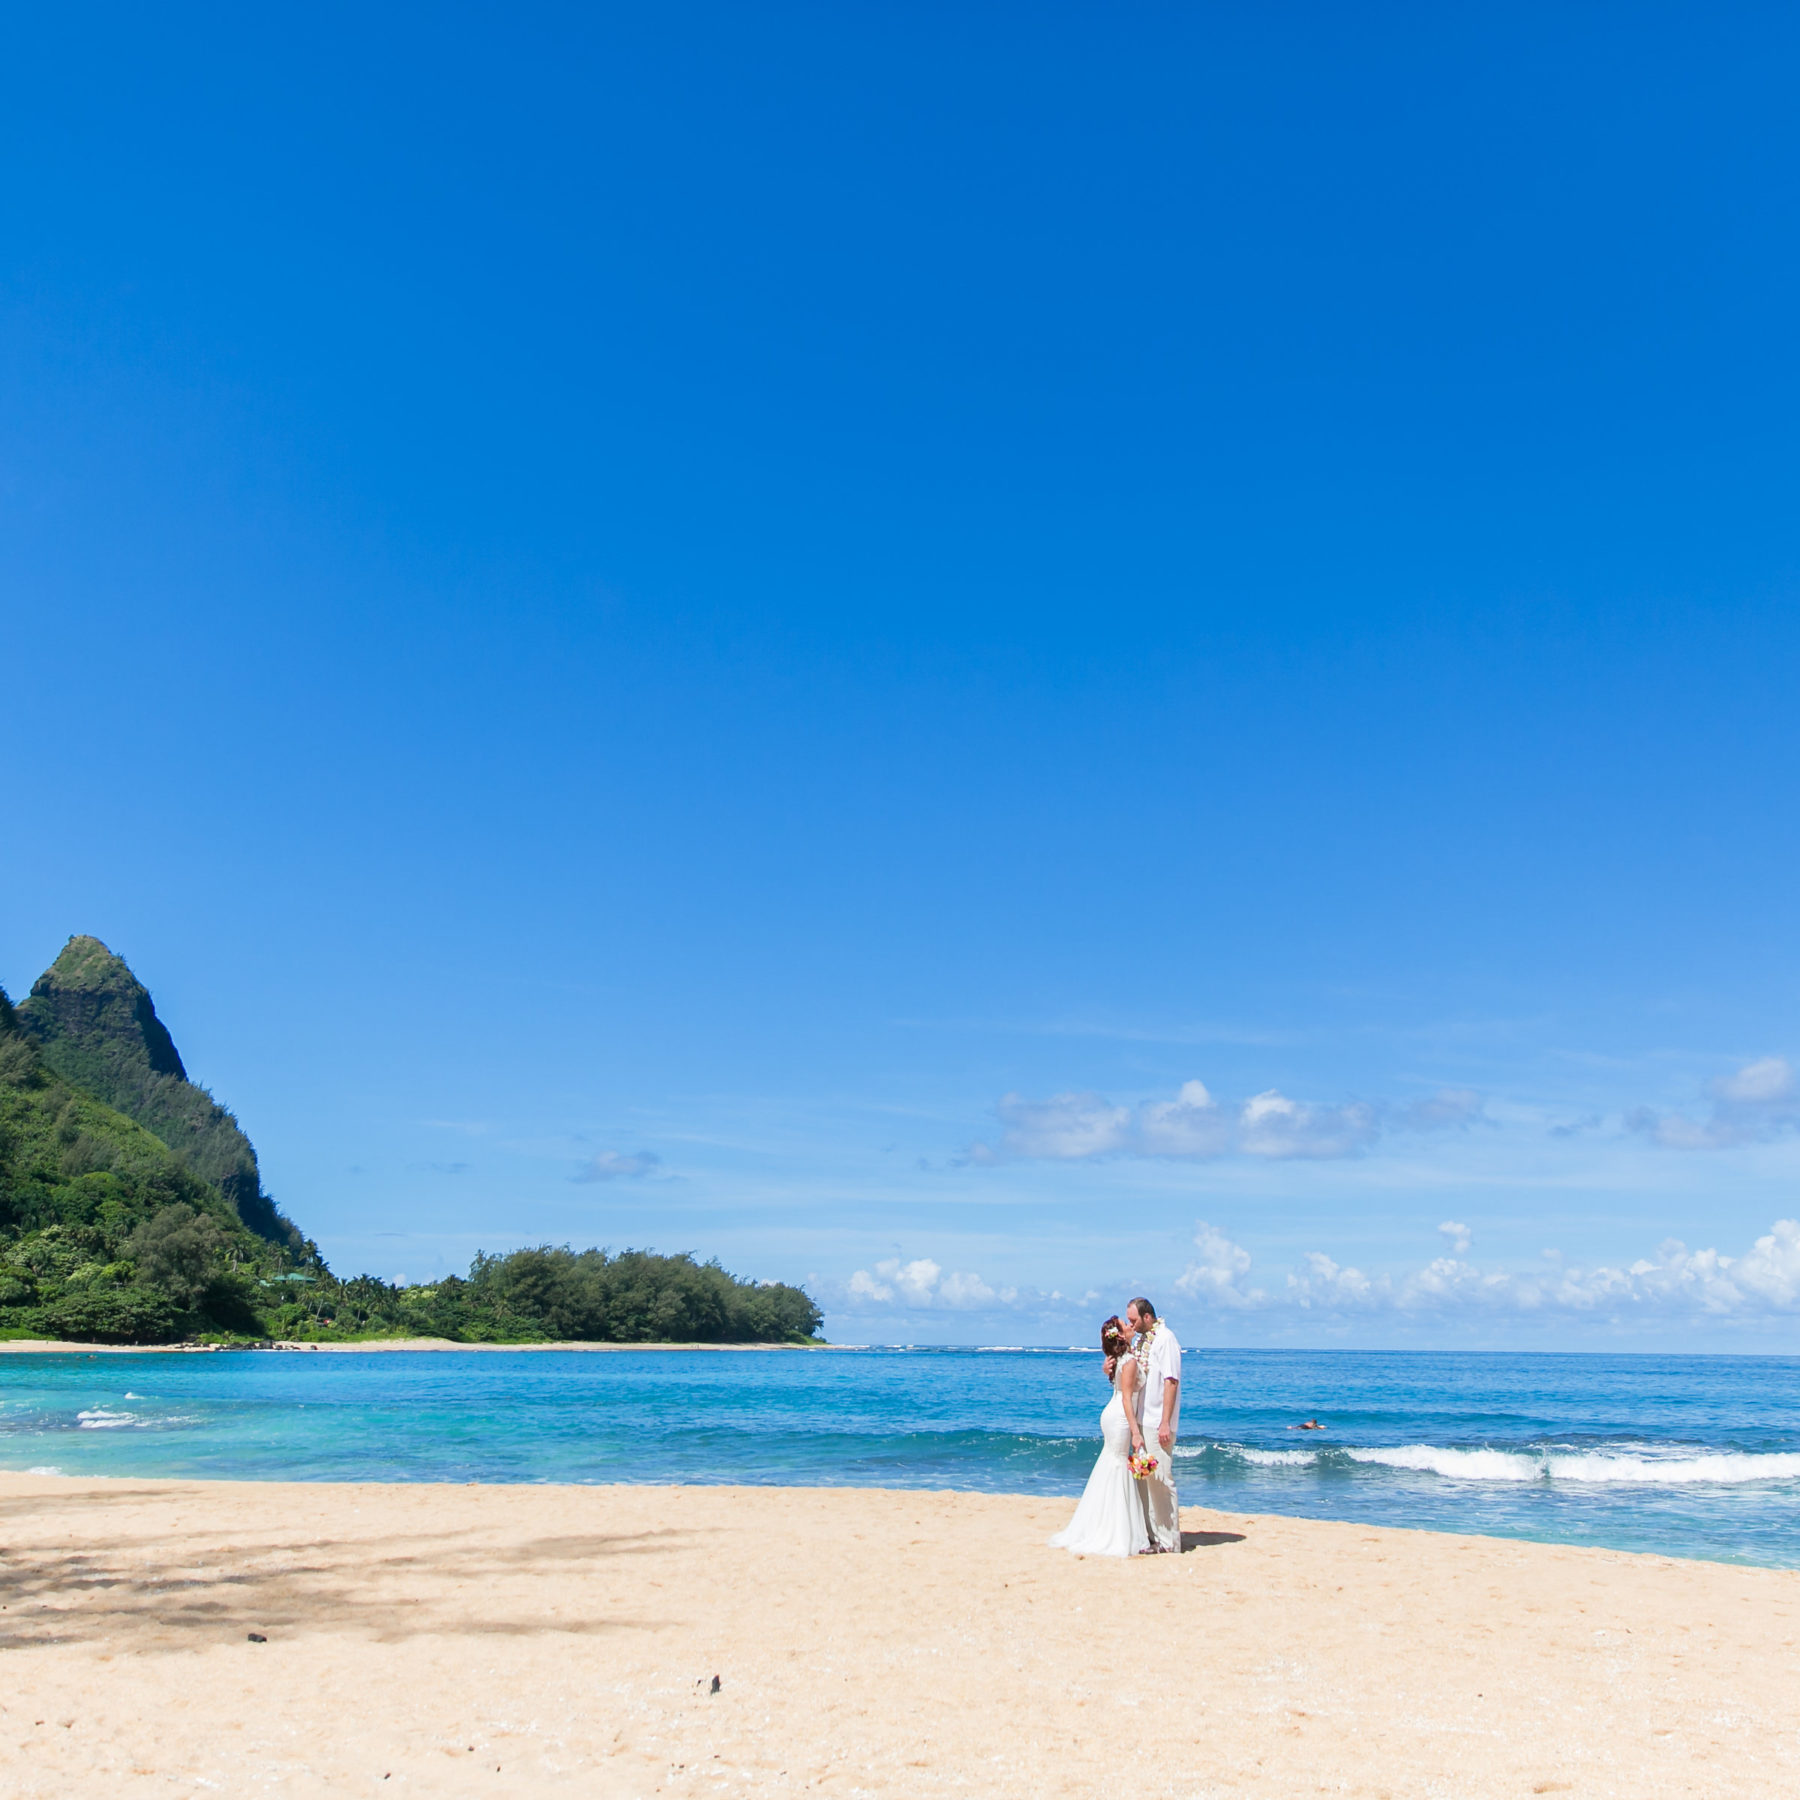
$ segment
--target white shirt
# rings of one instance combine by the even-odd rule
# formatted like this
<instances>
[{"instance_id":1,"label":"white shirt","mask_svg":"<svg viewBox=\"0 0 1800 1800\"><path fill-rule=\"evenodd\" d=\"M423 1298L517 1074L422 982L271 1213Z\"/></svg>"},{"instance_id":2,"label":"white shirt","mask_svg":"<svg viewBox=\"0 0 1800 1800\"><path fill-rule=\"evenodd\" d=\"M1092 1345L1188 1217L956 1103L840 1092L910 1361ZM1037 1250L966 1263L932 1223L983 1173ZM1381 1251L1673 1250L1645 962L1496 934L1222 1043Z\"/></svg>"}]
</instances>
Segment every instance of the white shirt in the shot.
<instances>
[{"instance_id":1,"label":"white shirt","mask_svg":"<svg viewBox=\"0 0 1800 1800\"><path fill-rule=\"evenodd\" d=\"M1165 1380L1180 1381L1182 1355L1180 1343L1166 1321L1159 1321L1150 1344L1144 1396L1143 1429L1147 1439L1155 1440L1161 1428L1164 1387ZM1177 1430L1181 1390L1178 1385L1169 1422L1172 1433Z\"/></svg>"}]
</instances>

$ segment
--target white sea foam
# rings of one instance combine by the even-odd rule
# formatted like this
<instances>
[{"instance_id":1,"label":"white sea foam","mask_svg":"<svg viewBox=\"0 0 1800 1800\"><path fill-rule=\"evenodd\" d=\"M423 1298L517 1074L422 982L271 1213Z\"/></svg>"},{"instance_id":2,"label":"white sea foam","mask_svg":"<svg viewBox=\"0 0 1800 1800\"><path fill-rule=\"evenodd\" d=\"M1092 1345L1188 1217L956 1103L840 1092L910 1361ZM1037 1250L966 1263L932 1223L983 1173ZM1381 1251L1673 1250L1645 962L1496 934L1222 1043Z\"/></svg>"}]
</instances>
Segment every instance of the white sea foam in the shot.
<instances>
[{"instance_id":1,"label":"white sea foam","mask_svg":"<svg viewBox=\"0 0 1800 1800\"><path fill-rule=\"evenodd\" d=\"M59 1467L48 1465L30 1467L26 1472L32 1475L47 1476L61 1476L65 1473Z\"/></svg>"},{"instance_id":2,"label":"white sea foam","mask_svg":"<svg viewBox=\"0 0 1800 1800\"><path fill-rule=\"evenodd\" d=\"M1800 1453L1707 1452L1696 1454L1566 1453L1552 1452L1545 1459L1546 1470L1551 1479L1595 1483L1634 1483L1658 1485L1731 1484L1800 1479Z\"/></svg>"},{"instance_id":3,"label":"white sea foam","mask_svg":"<svg viewBox=\"0 0 1800 1800\"><path fill-rule=\"evenodd\" d=\"M97 1408L77 1413L79 1428L92 1430L122 1428L139 1425L143 1423L136 1414L128 1412L115 1412L106 1408Z\"/></svg>"},{"instance_id":4,"label":"white sea foam","mask_svg":"<svg viewBox=\"0 0 1800 1800\"><path fill-rule=\"evenodd\" d=\"M1515 1453L1488 1449L1466 1450L1424 1445L1410 1445L1373 1449L1349 1448L1344 1453L1355 1462L1418 1472L1432 1473L1455 1479L1495 1481L1531 1481L1543 1477L1542 1459L1534 1453Z\"/></svg>"},{"instance_id":5,"label":"white sea foam","mask_svg":"<svg viewBox=\"0 0 1800 1800\"><path fill-rule=\"evenodd\" d=\"M1220 1448L1256 1466L1277 1467L1308 1467L1317 1463L1317 1453L1309 1450L1287 1449L1272 1450L1236 1445L1221 1445Z\"/></svg>"},{"instance_id":6,"label":"white sea foam","mask_svg":"<svg viewBox=\"0 0 1800 1800\"><path fill-rule=\"evenodd\" d=\"M1542 1481L1659 1486L1728 1485L1800 1479L1800 1453L1695 1452L1671 1451L1650 1448L1587 1451L1460 1449L1428 1445L1409 1445L1386 1448L1350 1448L1344 1452L1352 1461L1468 1481L1499 1482Z\"/></svg>"},{"instance_id":7,"label":"white sea foam","mask_svg":"<svg viewBox=\"0 0 1800 1800\"><path fill-rule=\"evenodd\" d=\"M1198 1458L1212 1450L1258 1466L1277 1467L1309 1467L1317 1461L1316 1452L1300 1450L1266 1450L1228 1442L1204 1443L1196 1445L1178 1445L1173 1454L1178 1458Z\"/></svg>"}]
</instances>

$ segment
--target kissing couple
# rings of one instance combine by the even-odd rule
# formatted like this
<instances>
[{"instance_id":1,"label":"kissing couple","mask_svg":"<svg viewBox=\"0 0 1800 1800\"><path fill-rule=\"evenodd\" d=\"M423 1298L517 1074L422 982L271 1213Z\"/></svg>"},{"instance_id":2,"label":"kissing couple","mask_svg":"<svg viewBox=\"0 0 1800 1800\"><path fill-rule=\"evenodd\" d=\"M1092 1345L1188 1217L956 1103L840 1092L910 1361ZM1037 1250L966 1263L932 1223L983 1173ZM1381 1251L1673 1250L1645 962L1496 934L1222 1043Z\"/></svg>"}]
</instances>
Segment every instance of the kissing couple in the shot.
<instances>
[{"instance_id":1,"label":"kissing couple","mask_svg":"<svg viewBox=\"0 0 1800 1800\"><path fill-rule=\"evenodd\" d=\"M1131 1300L1122 1319L1115 1315L1101 1326L1101 1347L1112 1394L1101 1415L1102 1448L1071 1522L1049 1542L1079 1555L1130 1555L1180 1552L1180 1536L1173 1462L1179 1408L1182 1347L1145 1297Z\"/></svg>"}]
</instances>

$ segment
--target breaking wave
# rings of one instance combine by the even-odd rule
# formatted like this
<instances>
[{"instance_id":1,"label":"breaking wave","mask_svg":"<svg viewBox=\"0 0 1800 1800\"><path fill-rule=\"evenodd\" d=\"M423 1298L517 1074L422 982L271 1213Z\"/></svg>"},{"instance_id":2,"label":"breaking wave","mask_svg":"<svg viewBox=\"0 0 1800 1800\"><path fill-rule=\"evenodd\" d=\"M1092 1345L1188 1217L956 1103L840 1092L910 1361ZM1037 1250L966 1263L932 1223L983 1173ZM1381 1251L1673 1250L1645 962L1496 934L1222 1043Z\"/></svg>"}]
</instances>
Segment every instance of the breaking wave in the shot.
<instances>
[{"instance_id":1,"label":"breaking wave","mask_svg":"<svg viewBox=\"0 0 1800 1800\"><path fill-rule=\"evenodd\" d=\"M1701 1452L1643 1447L1578 1451L1550 1447L1525 1450L1465 1449L1417 1444L1384 1448L1347 1448L1341 1453L1352 1462L1436 1475L1459 1481L1520 1483L1540 1481L1654 1486L1735 1485L1757 1482L1800 1480L1800 1453Z\"/></svg>"},{"instance_id":2,"label":"breaking wave","mask_svg":"<svg viewBox=\"0 0 1800 1800\"><path fill-rule=\"evenodd\" d=\"M87 1430L115 1429L139 1425L143 1423L139 1416L130 1412L116 1412L103 1407L78 1412L77 1417L79 1428Z\"/></svg>"},{"instance_id":3,"label":"breaking wave","mask_svg":"<svg viewBox=\"0 0 1800 1800\"><path fill-rule=\"evenodd\" d=\"M1288 1449L1265 1449L1232 1443L1221 1443L1212 1447L1224 1456L1236 1459L1258 1467L1285 1468L1312 1467L1319 1461L1317 1453L1310 1450Z\"/></svg>"},{"instance_id":4,"label":"breaking wave","mask_svg":"<svg viewBox=\"0 0 1800 1800\"><path fill-rule=\"evenodd\" d=\"M204 1422L201 1414L171 1414L159 1417L146 1417L134 1412L97 1407L77 1412L77 1427L82 1430L149 1429L186 1426Z\"/></svg>"}]
</instances>

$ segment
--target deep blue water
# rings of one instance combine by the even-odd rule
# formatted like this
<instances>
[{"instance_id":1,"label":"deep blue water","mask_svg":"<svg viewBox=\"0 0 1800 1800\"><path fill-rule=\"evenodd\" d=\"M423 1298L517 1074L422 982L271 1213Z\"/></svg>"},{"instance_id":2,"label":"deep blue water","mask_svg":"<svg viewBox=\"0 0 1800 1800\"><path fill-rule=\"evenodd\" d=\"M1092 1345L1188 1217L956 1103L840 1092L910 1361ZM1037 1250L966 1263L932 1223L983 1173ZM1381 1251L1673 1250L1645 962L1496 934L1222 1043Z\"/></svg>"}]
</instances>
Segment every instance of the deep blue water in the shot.
<instances>
[{"instance_id":1,"label":"deep blue water","mask_svg":"<svg viewBox=\"0 0 1800 1800\"><path fill-rule=\"evenodd\" d=\"M808 1353L757 1352L8 1355L0 1358L0 1467L84 1475L268 1479L571 1482L659 1481L932 1487L1075 1495L1091 1466L1106 1388L1093 1352L881 1349ZM1479 1533L1800 1567L1800 1359L1188 1351L1177 1474L1186 1503ZM1328 1428L1315 1434L1290 1428L1312 1415Z\"/></svg>"}]
</instances>

